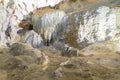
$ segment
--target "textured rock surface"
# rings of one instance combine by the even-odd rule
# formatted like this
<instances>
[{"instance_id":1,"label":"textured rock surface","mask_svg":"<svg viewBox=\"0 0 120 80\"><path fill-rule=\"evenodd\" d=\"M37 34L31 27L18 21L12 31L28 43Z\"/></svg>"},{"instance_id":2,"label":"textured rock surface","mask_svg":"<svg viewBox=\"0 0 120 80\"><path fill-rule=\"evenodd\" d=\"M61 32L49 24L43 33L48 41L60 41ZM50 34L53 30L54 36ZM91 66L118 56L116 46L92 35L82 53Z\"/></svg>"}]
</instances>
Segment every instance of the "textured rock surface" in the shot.
<instances>
[{"instance_id":1,"label":"textured rock surface","mask_svg":"<svg viewBox=\"0 0 120 80\"><path fill-rule=\"evenodd\" d=\"M33 15L33 20L32 18L33 22L33 30L42 35L42 37L44 40L44 41L48 42L48 45L52 39L53 40L54 40L58 38L62 35L63 35L63 34L65 31L65 29L67 22L68 17L66 13L62 11L52 11L54 12L49 12L41 16L35 15Z\"/></svg>"},{"instance_id":2,"label":"textured rock surface","mask_svg":"<svg viewBox=\"0 0 120 80\"><path fill-rule=\"evenodd\" d=\"M0 80L120 80L120 22L119 24L120 19L120 15L119 0L68 0L62 1L59 5L55 5L62 0L0 0ZM65 44L71 45L64 48ZM44 42L48 46L42 46ZM56 42L52 43L53 38ZM2 47L6 45L10 47ZM49 46L50 41L52 44ZM63 53L64 57L60 54ZM43 7L47 5L49 7ZM42 47L40 48L38 50L38 47ZM54 7L50 7L54 5Z\"/></svg>"},{"instance_id":3,"label":"textured rock surface","mask_svg":"<svg viewBox=\"0 0 120 80\"><path fill-rule=\"evenodd\" d=\"M48 44L57 38L58 40L60 36L61 37L65 37L64 32L69 32L67 31L74 33L73 37L72 34L66 36L69 40L68 42L70 43L78 46L84 43L87 44L96 43L94 42L104 41L110 39L114 40L113 39L117 40L119 39L118 35L120 30L119 31L119 26L120 26L119 22L120 16L119 18L120 11L119 7L115 7L111 8L106 6L98 6L100 7L93 6L96 7L91 9L92 10L85 11L81 13L79 9L79 6L81 10L80 4L81 5L83 6L78 0L74 1L67 1L64 3L59 5L58 9L61 9L59 10L43 8L44 10L41 8L41 12L37 14L34 14L34 10L39 8L42 7L50 5L52 6L60 2L61 0L56 1L50 0L48 1L44 0L43 2L38 0L39 1L29 1L29 5L27 2L27 0L18 0L20 1L13 0L9 2L9 0L4 0L4 1L0 3L0 10L1 14L0 23L0 46L4 46L8 45L8 46L12 44L21 40L23 42L29 43L30 44L34 47L40 47L43 43L41 42L45 42L45 45L50 45ZM29 21L27 22L33 24L33 29L36 31L26 31L23 35L23 32L21 37L21 35L17 33L20 29L18 24L21 22L22 22L23 19ZM74 29L69 30L65 30L71 26L73 26ZM79 31L76 27L76 31L75 29L76 25L77 27L79 24ZM74 8L70 10L69 5L71 4L71 8ZM89 4L90 2L92 3L95 1L93 0L92 2L88 0ZM31 11L33 11L33 15L31 15ZM62 7L63 6L67 9L63 9ZM74 6L72 5L75 5L76 4L75 8ZM73 38L74 38L74 40L70 39ZM85 3L83 0L83 4ZM22 28L24 29L24 25ZM42 5L37 5L40 4ZM116 36L117 34L117 38Z\"/></svg>"},{"instance_id":4,"label":"textured rock surface","mask_svg":"<svg viewBox=\"0 0 120 80\"><path fill-rule=\"evenodd\" d=\"M6 44L11 44L17 42L15 41L19 41L19 40L17 32L19 30L18 25L22 20L23 19L25 18L25 15L27 15L32 11L38 8L47 6L51 5L49 6L53 6L61 1L62 0L45 0L39 1L41 0L34 0L36 1L32 0L1 0L0 3L0 46L6 46ZM11 29L11 33L10 31L9 34L11 36L11 40L9 37L9 36L6 35L5 32L7 29L9 25ZM38 45L33 44L36 46ZM18 40L16 40L17 38Z\"/></svg>"},{"instance_id":5,"label":"textured rock surface","mask_svg":"<svg viewBox=\"0 0 120 80\"><path fill-rule=\"evenodd\" d=\"M0 0L0 80L120 80L120 22L119 24L120 19L120 15L119 0L63 0L65 1L59 0ZM71 45L64 48L65 44ZM41 46L45 44L50 46ZM39 50L38 47L42 47ZM62 56L61 53L64 55L66 56ZM56 4L60 2L57 6ZM8 47L3 47L7 45ZM51 42L54 41L54 43ZM51 43L51 45L48 44Z\"/></svg>"},{"instance_id":6,"label":"textured rock surface","mask_svg":"<svg viewBox=\"0 0 120 80\"><path fill-rule=\"evenodd\" d=\"M32 31L26 31L22 30L22 32L20 31L22 33L19 33L21 38L20 41L24 43L27 43L31 45L35 48L39 48L43 46L43 40L40 35L38 35L35 31L31 30Z\"/></svg>"},{"instance_id":7,"label":"textured rock surface","mask_svg":"<svg viewBox=\"0 0 120 80\"><path fill-rule=\"evenodd\" d=\"M61 52L62 56L70 56L68 57L73 56L78 56L78 50L73 47L68 46L66 45L63 49L62 54Z\"/></svg>"},{"instance_id":8,"label":"textured rock surface","mask_svg":"<svg viewBox=\"0 0 120 80\"><path fill-rule=\"evenodd\" d=\"M83 15L82 15L81 19L82 18L81 22L80 23L78 34L78 38L79 36L78 41L79 43L84 42L84 41L88 43L92 43L102 41L104 41L108 39L112 39L113 40L115 38L120 38L115 36L120 33L120 31L119 18L120 18L118 14L120 14L119 8L111 8L104 6L101 7L97 8L99 9L89 11Z\"/></svg>"}]
</instances>

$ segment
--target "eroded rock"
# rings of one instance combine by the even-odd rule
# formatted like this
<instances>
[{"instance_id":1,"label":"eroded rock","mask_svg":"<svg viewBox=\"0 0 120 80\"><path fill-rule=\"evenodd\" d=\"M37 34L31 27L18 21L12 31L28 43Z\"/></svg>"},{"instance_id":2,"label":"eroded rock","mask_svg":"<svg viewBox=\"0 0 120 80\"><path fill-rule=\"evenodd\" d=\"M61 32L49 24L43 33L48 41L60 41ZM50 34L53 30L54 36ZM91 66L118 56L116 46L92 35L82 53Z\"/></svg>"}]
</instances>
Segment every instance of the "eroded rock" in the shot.
<instances>
[{"instance_id":1,"label":"eroded rock","mask_svg":"<svg viewBox=\"0 0 120 80\"><path fill-rule=\"evenodd\" d=\"M49 44L53 41L57 39L59 39L60 36L63 35L64 31L65 31L65 27L67 23L68 16L67 15L64 11L57 10L55 11L49 12L42 15L43 16L39 15L33 15L32 19L33 23L33 30L39 34L40 34L44 41L45 45L49 46Z\"/></svg>"}]
</instances>

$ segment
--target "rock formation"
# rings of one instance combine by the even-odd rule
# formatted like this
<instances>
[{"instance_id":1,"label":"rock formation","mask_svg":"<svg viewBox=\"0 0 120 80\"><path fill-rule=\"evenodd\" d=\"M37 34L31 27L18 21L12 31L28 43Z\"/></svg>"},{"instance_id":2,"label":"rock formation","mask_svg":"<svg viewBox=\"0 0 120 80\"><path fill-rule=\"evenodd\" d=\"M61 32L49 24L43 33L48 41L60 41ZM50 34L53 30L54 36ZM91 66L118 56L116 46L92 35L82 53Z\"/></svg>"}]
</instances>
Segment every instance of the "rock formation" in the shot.
<instances>
[{"instance_id":1,"label":"rock formation","mask_svg":"<svg viewBox=\"0 0 120 80\"><path fill-rule=\"evenodd\" d=\"M120 8L110 8L105 6L101 6L103 7L100 7L94 10L95 9L86 12L85 14L80 17L82 20L81 19L78 33L78 38L79 36L78 41L79 43L84 42L84 41L88 43L92 43L96 42L103 41L110 39L112 39L116 38L116 35L120 33L120 29L119 31L120 25L117 23L119 23L118 19L119 17L120 11L119 13Z\"/></svg>"},{"instance_id":2,"label":"rock formation","mask_svg":"<svg viewBox=\"0 0 120 80\"><path fill-rule=\"evenodd\" d=\"M120 80L120 22L119 24L120 18L120 11L119 0L0 0L0 80Z\"/></svg>"},{"instance_id":3,"label":"rock formation","mask_svg":"<svg viewBox=\"0 0 120 80\"><path fill-rule=\"evenodd\" d=\"M61 11L52 11L54 12L49 12L41 16L35 15L33 15L33 20L32 18L33 22L33 30L37 32L37 33L41 35L44 40L46 44L46 45L50 45L49 44L51 41L56 39L62 35L63 35L64 31L65 31L65 27L67 22L66 23L67 19L67 14L65 12Z\"/></svg>"},{"instance_id":4,"label":"rock formation","mask_svg":"<svg viewBox=\"0 0 120 80\"><path fill-rule=\"evenodd\" d=\"M25 0L11 0L13 1L7 0L1 0L0 5L0 16L1 14L0 19L0 46L6 46L6 44L12 44L19 41L21 39L17 36L19 36L17 33L18 29L19 31L19 27L18 25L25 17L27 15L32 11L38 8L47 6L51 5L49 6L54 6L54 5L59 3L62 0L51 0L47 1L45 0L41 1L37 0L36 1L32 0L29 1ZM12 36L11 39L6 37L8 36L5 33L5 30L6 32L8 26L11 26L11 31L10 35ZM39 5L40 4L42 5ZM31 44L32 46L32 43Z\"/></svg>"}]
</instances>

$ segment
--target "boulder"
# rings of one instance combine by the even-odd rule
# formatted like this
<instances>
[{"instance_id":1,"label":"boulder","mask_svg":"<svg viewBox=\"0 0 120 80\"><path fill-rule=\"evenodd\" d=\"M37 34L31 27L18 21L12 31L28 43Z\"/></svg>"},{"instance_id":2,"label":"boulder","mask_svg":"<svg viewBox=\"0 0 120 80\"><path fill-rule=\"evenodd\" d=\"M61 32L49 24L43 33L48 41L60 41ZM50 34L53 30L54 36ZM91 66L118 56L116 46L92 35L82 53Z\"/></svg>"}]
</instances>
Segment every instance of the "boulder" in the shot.
<instances>
[{"instance_id":1,"label":"boulder","mask_svg":"<svg viewBox=\"0 0 120 80\"><path fill-rule=\"evenodd\" d=\"M61 67L57 69L54 71L54 76L57 78L59 78L63 76L62 72L62 68Z\"/></svg>"},{"instance_id":2,"label":"boulder","mask_svg":"<svg viewBox=\"0 0 120 80\"><path fill-rule=\"evenodd\" d=\"M78 52L76 48L68 46L65 46L61 54L63 55L61 56L70 56L68 57L73 56L78 56Z\"/></svg>"},{"instance_id":3,"label":"boulder","mask_svg":"<svg viewBox=\"0 0 120 80\"><path fill-rule=\"evenodd\" d=\"M22 29L23 30L19 30L17 33L20 35L21 39L20 41L26 43L30 44L31 45L35 48L39 48L43 46L43 40L40 34L39 36L35 31L31 30L30 31L26 31Z\"/></svg>"},{"instance_id":4,"label":"boulder","mask_svg":"<svg viewBox=\"0 0 120 80\"><path fill-rule=\"evenodd\" d=\"M8 50L10 55L15 57L20 60L21 60L26 63L31 63L29 64L34 63L42 65L46 65L44 64L48 63L48 57L43 53L39 50L38 49L34 49L33 47L28 44L23 43L25 44L21 43L13 43L15 44L11 45L9 50Z\"/></svg>"}]
</instances>

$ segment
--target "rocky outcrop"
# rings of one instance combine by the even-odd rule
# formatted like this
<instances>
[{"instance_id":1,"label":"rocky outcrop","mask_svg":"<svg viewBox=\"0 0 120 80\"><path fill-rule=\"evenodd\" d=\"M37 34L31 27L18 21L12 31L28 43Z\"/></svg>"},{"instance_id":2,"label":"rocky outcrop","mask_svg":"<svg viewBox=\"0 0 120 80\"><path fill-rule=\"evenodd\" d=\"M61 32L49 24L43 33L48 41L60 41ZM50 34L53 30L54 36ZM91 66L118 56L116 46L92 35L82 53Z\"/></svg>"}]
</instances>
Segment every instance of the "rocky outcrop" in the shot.
<instances>
[{"instance_id":1,"label":"rocky outcrop","mask_svg":"<svg viewBox=\"0 0 120 80\"><path fill-rule=\"evenodd\" d=\"M33 30L37 32L37 33L41 35L44 40L47 46L48 45L49 45L50 42L53 41L58 38L62 35L63 35L63 34L65 31L65 27L67 23L67 18L68 18L67 14L63 11L52 11L54 12L50 12L43 14L45 15L40 16L36 15L33 15L33 20L32 18L33 24Z\"/></svg>"},{"instance_id":2,"label":"rocky outcrop","mask_svg":"<svg viewBox=\"0 0 120 80\"><path fill-rule=\"evenodd\" d=\"M54 6L54 5L59 3L62 0L51 0L47 1L45 0L41 1L37 0L36 1L32 0L29 1L25 0L1 0L0 3L0 46L6 46L6 44L12 44L19 41L20 39L18 34L17 33L18 29L19 30L18 24L25 18L26 18L25 16L29 14L32 11L38 8L48 6ZM9 36L6 35L5 32L7 29L9 25L11 29L11 32L8 34L12 37L11 38L10 40ZM33 44L36 46L38 45Z\"/></svg>"},{"instance_id":3,"label":"rocky outcrop","mask_svg":"<svg viewBox=\"0 0 120 80\"><path fill-rule=\"evenodd\" d=\"M0 80L120 80L120 25L119 20L120 22L120 8L116 7L102 6L101 4L94 5L94 1L97 3L99 0L65 0L65 3L61 1L60 5L55 5L53 8L54 3L56 4L62 0L0 0ZM87 1L92 3L91 5L87 5ZM45 44L50 46L40 47ZM71 45L66 47L65 44ZM38 13L34 13L34 11L38 11ZM54 41L55 43L48 45ZM2 47L6 45L10 47ZM108 2L109 0L103 0ZM80 46L83 49L79 49ZM39 8L43 6L44 8ZM95 6L91 6L92 4ZM88 46L88 44L92 44ZM85 5L86 7L82 6ZM116 1L112 0L110 1ZM45 7L44 6L49 6Z\"/></svg>"},{"instance_id":4,"label":"rocky outcrop","mask_svg":"<svg viewBox=\"0 0 120 80\"><path fill-rule=\"evenodd\" d=\"M93 43L101 41L104 41L110 39L114 40L114 38L119 38L116 35L120 33L120 29L119 29L120 27L119 22L119 18L120 18L118 14L120 14L120 8L112 8L104 6L103 6L101 7L100 7L96 9L88 11L83 15L79 15L82 17L80 17L81 21L80 19L80 24L78 32L78 43L86 42L87 43Z\"/></svg>"},{"instance_id":5,"label":"rocky outcrop","mask_svg":"<svg viewBox=\"0 0 120 80\"><path fill-rule=\"evenodd\" d=\"M44 45L42 37L35 32L36 31L31 30L29 31L19 30L18 33L20 36L20 42L27 43L31 45L35 48L39 48L43 46Z\"/></svg>"}]
</instances>

